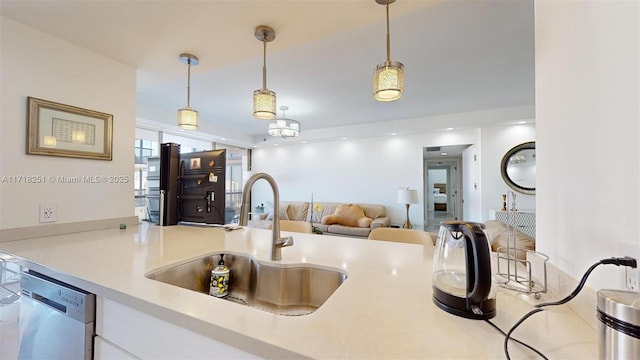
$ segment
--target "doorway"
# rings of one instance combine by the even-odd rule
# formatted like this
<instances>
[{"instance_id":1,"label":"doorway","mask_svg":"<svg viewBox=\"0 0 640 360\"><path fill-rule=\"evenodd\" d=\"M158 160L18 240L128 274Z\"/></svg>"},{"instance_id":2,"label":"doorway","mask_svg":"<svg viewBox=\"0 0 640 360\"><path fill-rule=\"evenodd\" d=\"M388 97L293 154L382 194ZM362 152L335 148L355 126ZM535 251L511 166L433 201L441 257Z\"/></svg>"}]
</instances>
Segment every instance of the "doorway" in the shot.
<instances>
[{"instance_id":1,"label":"doorway","mask_svg":"<svg viewBox=\"0 0 640 360\"><path fill-rule=\"evenodd\" d=\"M460 220L463 218L462 197L462 151L470 145L457 145L459 146L436 147L429 147L424 149L424 161L423 165L424 169L423 189L424 197L423 201L425 218L424 217L425 230L431 232L437 233L441 222L446 221Z\"/></svg>"}]
</instances>

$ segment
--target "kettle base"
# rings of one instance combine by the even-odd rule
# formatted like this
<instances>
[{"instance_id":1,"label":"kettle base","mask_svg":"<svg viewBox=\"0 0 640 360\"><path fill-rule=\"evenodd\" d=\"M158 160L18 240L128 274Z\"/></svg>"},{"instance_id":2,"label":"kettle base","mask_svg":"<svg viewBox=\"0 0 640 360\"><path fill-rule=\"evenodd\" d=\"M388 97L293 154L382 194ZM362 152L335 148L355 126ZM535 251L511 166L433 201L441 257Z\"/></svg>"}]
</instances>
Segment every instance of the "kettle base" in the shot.
<instances>
[{"instance_id":1,"label":"kettle base","mask_svg":"<svg viewBox=\"0 0 640 360\"><path fill-rule=\"evenodd\" d=\"M478 313L475 313L471 310L467 308L467 303L466 299L451 295L443 291L436 287L433 287L433 303L441 309L449 313L465 318L477 320L486 320L495 317L496 313L496 300L492 298L491 299L487 299L477 304L478 309L482 310Z\"/></svg>"}]
</instances>

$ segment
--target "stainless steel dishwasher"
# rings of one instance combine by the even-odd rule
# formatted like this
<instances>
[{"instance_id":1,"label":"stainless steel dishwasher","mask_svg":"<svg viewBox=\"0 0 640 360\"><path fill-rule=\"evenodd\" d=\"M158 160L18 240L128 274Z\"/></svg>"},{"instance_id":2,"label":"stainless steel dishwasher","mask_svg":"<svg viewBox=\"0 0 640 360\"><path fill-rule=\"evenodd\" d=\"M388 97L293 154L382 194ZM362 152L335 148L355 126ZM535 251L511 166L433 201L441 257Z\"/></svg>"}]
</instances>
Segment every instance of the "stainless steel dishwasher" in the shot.
<instances>
[{"instance_id":1,"label":"stainless steel dishwasher","mask_svg":"<svg viewBox=\"0 0 640 360\"><path fill-rule=\"evenodd\" d=\"M93 339L95 332L95 295L78 288L33 271L29 271L21 273L20 325L19 323L20 335L19 359L93 359Z\"/></svg>"}]
</instances>

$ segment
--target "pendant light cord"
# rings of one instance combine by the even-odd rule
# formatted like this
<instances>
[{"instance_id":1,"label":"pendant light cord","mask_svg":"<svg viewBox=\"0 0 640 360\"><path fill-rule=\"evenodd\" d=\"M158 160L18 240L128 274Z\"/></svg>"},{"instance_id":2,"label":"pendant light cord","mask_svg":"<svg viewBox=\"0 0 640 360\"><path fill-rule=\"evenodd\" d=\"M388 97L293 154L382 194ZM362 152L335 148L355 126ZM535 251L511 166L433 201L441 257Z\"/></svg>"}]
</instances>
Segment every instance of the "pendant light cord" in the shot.
<instances>
[{"instance_id":1,"label":"pendant light cord","mask_svg":"<svg viewBox=\"0 0 640 360\"><path fill-rule=\"evenodd\" d=\"M389 1L387 0L386 7L386 15L387 29L386 42L387 52L386 51L387 58L386 64L389 65L391 61L390 58L390 34L389 7Z\"/></svg>"},{"instance_id":2,"label":"pendant light cord","mask_svg":"<svg viewBox=\"0 0 640 360\"><path fill-rule=\"evenodd\" d=\"M262 90L264 91L267 89L266 82L267 84L266 65L266 52L267 42L267 38L266 33L263 38L263 86Z\"/></svg>"},{"instance_id":3,"label":"pendant light cord","mask_svg":"<svg viewBox=\"0 0 640 360\"><path fill-rule=\"evenodd\" d=\"M191 61L190 57L187 61L188 69L188 77L187 96L187 108L190 109L191 109L190 104L190 71L191 65Z\"/></svg>"}]
</instances>

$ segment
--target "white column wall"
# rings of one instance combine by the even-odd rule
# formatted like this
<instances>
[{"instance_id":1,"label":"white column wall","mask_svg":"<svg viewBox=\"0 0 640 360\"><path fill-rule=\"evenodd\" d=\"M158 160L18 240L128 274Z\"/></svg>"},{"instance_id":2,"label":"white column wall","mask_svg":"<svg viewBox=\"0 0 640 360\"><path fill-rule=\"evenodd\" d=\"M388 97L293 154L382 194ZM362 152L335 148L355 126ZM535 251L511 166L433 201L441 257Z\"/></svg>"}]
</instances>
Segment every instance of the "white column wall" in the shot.
<instances>
[{"instance_id":1,"label":"white column wall","mask_svg":"<svg viewBox=\"0 0 640 360\"><path fill-rule=\"evenodd\" d=\"M536 108L538 177L537 182L537 249L548 254L551 262L578 279L590 265L600 259L616 256L630 255L640 259L640 164L638 159L640 154L640 4L636 1L589 1L569 2L535 1ZM595 289L604 288L623 288L624 269L612 266L599 267L591 276L588 284Z\"/></svg>"},{"instance_id":2,"label":"white column wall","mask_svg":"<svg viewBox=\"0 0 640 360\"><path fill-rule=\"evenodd\" d=\"M62 223L134 216L133 176L134 170L135 99L136 75L135 69L104 57L4 17L0 17L0 63L1 75L0 88L1 94L0 125L0 177L25 176L29 175L44 176L46 182L38 184L21 182L15 183L4 181L0 184L0 229L34 226L39 225L39 204L57 204L57 223ZM34 97L102 112L113 114L113 160L109 161L35 155L26 155L27 96ZM84 176L88 175L129 176L129 181L125 183L70 183L62 184L49 181L51 176Z\"/></svg>"}]
</instances>

